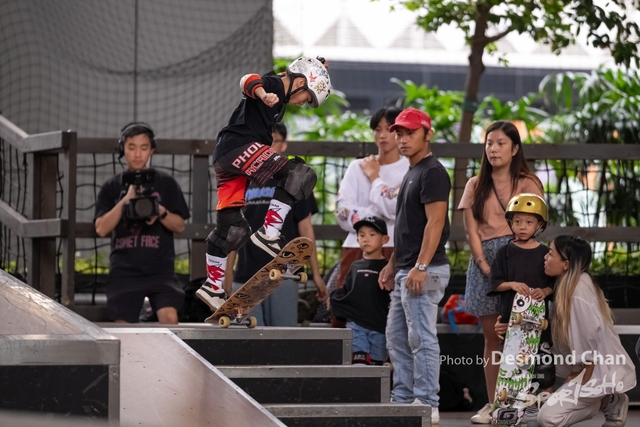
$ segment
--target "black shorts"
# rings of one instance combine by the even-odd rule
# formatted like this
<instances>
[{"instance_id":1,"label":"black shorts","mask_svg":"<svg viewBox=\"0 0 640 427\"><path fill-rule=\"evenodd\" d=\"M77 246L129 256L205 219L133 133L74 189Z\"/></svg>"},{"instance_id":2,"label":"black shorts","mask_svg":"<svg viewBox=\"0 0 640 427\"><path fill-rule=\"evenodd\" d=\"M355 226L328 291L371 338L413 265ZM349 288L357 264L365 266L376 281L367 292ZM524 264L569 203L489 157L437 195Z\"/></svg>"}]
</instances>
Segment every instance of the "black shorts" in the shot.
<instances>
[{"instance_id":1,"label":"black shorts","mask_svg":"<svg viewBox=\"0 0 640 427\"><path fill-rule=\"evenodd\" d=\"M108 312L111 320L123 320L130 323L138 323L145 296L149 298L152 309L156 311L162 308L171 307L180 310L183 304L185 294L175 275L175 273L167 276L145 277L131 277L114 279L110 278L106 290Z\"/></svg>"}]
</instances>

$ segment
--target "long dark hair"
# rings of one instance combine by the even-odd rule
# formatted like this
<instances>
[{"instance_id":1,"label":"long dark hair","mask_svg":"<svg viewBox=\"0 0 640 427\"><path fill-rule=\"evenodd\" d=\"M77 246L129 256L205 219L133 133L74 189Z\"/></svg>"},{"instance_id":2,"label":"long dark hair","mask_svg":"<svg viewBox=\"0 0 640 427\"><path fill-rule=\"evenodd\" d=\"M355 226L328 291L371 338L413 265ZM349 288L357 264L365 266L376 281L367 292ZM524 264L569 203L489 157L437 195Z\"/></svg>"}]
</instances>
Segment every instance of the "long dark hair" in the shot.
<instances>
[{"instance_id":1,"label":"long dark hair","mask_svg":"<svg viewBox=\"0 0 640 427\"><path fill-rule=\"evenodd\" d=\"M527 163L523 152L521 139L518 130L512 123L503 121L496 121L487 128L485 134L485 145L487 142L488 136L492 131L501 130L512 142L512 148L518 145L519 149L513 157L510 165L511 185L512 192L510 196L514 196L519 179L524 178L528 178L536 182L542 191L542 184L535 174L532 173ZM492 173L493 168L488 159L486 149L484 149L481 162L480 171L478 175L477 186L474 192L472 210L473 215L477 222L482 223L486 222L483 216L485 203L492 191L493 184Z\"/></svg>"}]
</instances>

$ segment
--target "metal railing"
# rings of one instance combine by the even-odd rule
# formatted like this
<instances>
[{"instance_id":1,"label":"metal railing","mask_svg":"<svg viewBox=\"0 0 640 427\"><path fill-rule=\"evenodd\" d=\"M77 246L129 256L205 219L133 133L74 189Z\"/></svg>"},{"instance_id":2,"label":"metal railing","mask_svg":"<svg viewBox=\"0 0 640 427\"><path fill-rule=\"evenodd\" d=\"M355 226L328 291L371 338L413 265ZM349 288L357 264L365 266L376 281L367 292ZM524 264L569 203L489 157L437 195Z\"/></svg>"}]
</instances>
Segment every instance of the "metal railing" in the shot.
<instances>
[{"instance_id":1,"label":"metal railing","mask_svg":"<svg viewBox=\"0 0 640 427\"><path fill-rule=\"evenodd\" d=\"M25 240L27 249L28 284L49 296L54 297L56 284L56 239L60 239L61 255L61 301L66 307L74 308L74 280L75 238L97 238L93 222L76 222L76 167L79 154L115 153L116 138L78 138L75 132L60 131L29 135L0 115L0 138L28 156L28 182L29 211L24 215L4 201L0 201L0 223ZM190 274L191 279L206 276L204 261L206 248L204 240L215 224L208 223L210 200L216 193L209 191L209 157L215 149L215 140L192 140L158 139L156 153L162 155L191 155L191 221L177 238L190 240ZM524 145L525 154L530 163L539 160L640 160L640 146L602 144L598 145ZM378 148L372 143L316 142L289 142L288 155L354 158L376 153ZM573 227L549 226L542 236L542 240L548 241L560 234L576 234L592 242L640 242L640 227ZM481 158L483 148L482 144L434 143L431 150L440 158ZM317 240L342 240L347 233L337 225L314 225ZM463 226L453 223L450 240L454 242L466 241ZM63 208L58 215L56 208L56 186L60 180ZM453 184L457 189L465 187L463 182Z\"/></svg>"}]
</instances>

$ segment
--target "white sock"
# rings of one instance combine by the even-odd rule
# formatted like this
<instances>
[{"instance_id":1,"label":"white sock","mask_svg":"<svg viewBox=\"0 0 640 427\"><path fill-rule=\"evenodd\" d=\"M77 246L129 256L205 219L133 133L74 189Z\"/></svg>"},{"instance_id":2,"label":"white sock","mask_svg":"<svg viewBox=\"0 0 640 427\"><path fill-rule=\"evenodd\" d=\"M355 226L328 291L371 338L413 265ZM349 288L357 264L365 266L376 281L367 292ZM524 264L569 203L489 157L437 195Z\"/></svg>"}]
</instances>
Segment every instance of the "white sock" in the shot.
<instances>
[{"instance_id":1,"label":"white sock","mask_svg":"<svg viewBox=\"0 0 640 427\"><path fill-rule=\"evenodd\" d=\"M278 236L283 226L284 221L291 208L291 206L277 200L272 199L268 210L265 217L264 226L265 232L268 237L271 238Z\"/></svg>"},{"instance_id":2,"label":"white sock","mask_svg":"<svg viewBox=\"0 0 640 427\"><path fill-rule=\"evenodd\" d=\"M223 291L223 281L225 276L225 272L227 261L227 257L222 258L207 254L206 253L207 271L207 283L213 288L214 292L219 292Z\"/></svg>"}]
</instances>

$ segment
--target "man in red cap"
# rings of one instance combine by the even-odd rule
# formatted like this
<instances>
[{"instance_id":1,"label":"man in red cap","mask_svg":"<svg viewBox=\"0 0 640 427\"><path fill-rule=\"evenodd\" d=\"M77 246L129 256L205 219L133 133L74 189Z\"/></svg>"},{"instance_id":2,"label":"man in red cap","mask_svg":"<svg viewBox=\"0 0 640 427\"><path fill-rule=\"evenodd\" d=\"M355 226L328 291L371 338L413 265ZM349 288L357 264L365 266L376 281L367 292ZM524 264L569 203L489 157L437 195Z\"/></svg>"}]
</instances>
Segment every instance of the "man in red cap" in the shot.
<instances>
[{"instance_id":1,"label":"man in red cap","mask_svg":"<svg viewBox=\"0 0 640 427\"><path fill-rule=\"evenodd\" d=\"M400 151L409 161L410 167L401 184L397 204L394 243L395 251L388 264L380 273L379 282L381 287L392 291L392 295L386 332L387 346L391 361L394 367L392 401L400 403L410 403L416 401L432 406L432 424L438 424L440 352L436 328L438 305L443 296L450 277L450 264L444 248L449 236L448 204L451 185L447 171L433 155L430 149L430 141L434 134L429 115L419 110L410 107L400 113L390 131L396 131L395 139Z\"/></svg>"}]
</instances>

